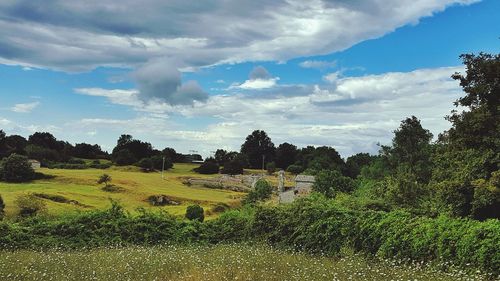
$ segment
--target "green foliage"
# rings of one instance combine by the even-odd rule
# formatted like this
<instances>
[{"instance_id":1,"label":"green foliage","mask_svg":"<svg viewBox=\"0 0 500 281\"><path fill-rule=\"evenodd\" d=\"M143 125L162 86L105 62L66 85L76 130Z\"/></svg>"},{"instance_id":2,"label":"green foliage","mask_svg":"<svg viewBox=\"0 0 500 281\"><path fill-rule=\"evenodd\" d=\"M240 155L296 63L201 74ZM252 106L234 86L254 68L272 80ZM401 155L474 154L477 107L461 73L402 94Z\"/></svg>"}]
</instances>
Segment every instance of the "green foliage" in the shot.
<instances>
[{"instance_id":1,"label":"green foliage","mask_svg":"<svg viewBox=\"0 0 500 281\"><path fill-rule=\"evenodd\" d=\"M255 169L264 168L265 163L273 161L275 154L275 147L273 143L270 138L265 131L255 130L249 135L247 137L245 141L241 147L241 153L247 156L250 166L250 167Z\"/></svg>"},{"instance_id":2,"label":"green foliage","mask_svg":"<svg viewBox=\"0 0 500 281\"><path fill-rule=\"evenodd\" d=\"M21 155L16 154L12 154L0 161L0 179L9 182L24 182L29 181L33 179L35 175L35 173L31 165L26 157Z\"/></svg>"},{"instance_id":3,"label":"green foliage","mask_svg":"<svg viewBox=\"0 0 500 281\"><path fill-rule=\"evenodd\" d=\"M104 183L106 187L108 187L110 182L111 182L112 179L110 175L106 174L102 174L97 181L98 184L100 184Z\"/></svg>"},{"instance_id":4,"label":"green foliage","mask_svg":"<svg viewBox=\"0 0 500 281\"><path fill-rule=\"evenodd\" d=\"M371 155L367 153L358 153L347 158L346 163L346 175L354 179L361 173L361 169L371 164L377 157Z\"/></svg>"},{"instance_id":5,"label":"green foliage","mask_svg":"<svg viewBox=\"0 0 500 281\"><path fill-rule=\"evenodd\" d=\"M223 168L220 173L232 175L243 174L243 166L241 162L237 160L232 160L225 163Z\"/></svg>"},{"instance_id":6,"label":"green foliage","mask_svg":"<svg viewBox=\"0 0 500 281\"><path fill-rule=\"evenodd\" d=\"M195 205L191 205L187 207L185 217L190 220L196 220L202 222L204 221L204 209L200 206L196 204Z\"/></svg>"},{"instance_id":7,"label":"green foliage","mask_svg":"<svg viewBox=\"0 0 500 281\"><path fill-rule=\"evenodd\" d=\"M22 217L30 217L45 212L47 208L45 203L43 200L32 194L25 194L27 195L22 195L16 198L15 202L17 206L19 209L19 215Z\"/></svg>"},{"instance_id":8,"label":"green foliage","mask_svg":"<svg viewBox=\"0 0 500 281\"><path fill-rule=\"evenodd\" d=\"M214 158L207 158L199 167L194 169L195 172L202 174L218 174L219 172L219 166Z\"/></svg>"},{"instance_id":9,"label":"green foliage","mask_svg":"<svg viewBox=\"0 0 500 281\"><path fill-rule=\"evenodd\" d=\"M154 171L154 164L151 158L143 158L135 165L139 167L140 167L143 172L149 172Z\"/></svg>"},{"instance_id":10,"label":"green foliage","mask_svg":"<svg viewBox=\"0 0 500 281\"><path fill-rule=\"evenodd\" d=\"M127 165L131 165L137 162L137 158L127 149L123 149L113 153L112 158L114 162L118 165L122 166Z\"/></svg>"},{"instance_id":11,"label":"green foliage","mask_svg":"<svg viewBox=\"0 0 500 281\"><path fill-rule=\"evenodd\" d=\"M385 192L384 197L390 202L395 205L399 207L413 208L417 208L424 195L426 195L426 189L425 185L419 182L417 176L411 172L402 168L400 168L394 176L387 177L385 181Z\"/></svg>"},{"instance_id":12,"label":"green foliage","mask_svg":"<svg viewBox=\"0 0 500 281\"><path fill-rule=\"evenodd\" d=\"M298 165L294 165L296 164L288 166L287 170L286 171L295 175L297 175L303 172L303 170L302 166Z\"/></svg>"},{"instance_id":13,"label":"green foliage","mask_svg":"<svg viewBox=\"0 0 500 281\"><path fill-rule=\"evenodd\" d=\"M245 205L246 204L255 203L259 201L263 201L268 199L272 196L273 188L270 183L263 179L261 179L256 182L254 190L250 191L244 199L243 201Z\"/></svg>"},{"instance_id":14,"label":"green foliage","mask_svg":"<svg viewBox=\"0 0 500 281\"><path fill-rule=\"evenodd\" d=\"M471 216L476 219L482 220L492 218L500 219L500 171L498 171L493 173L491 178L488 180L481 179L473 182L474 190L473 199L471 205Z\"/></svg>"},{"instance_id":15,"label":"green foliage","mask_svg":"<svg viewBox=\"0 0 500 281\"><path fill-rule=\"evenodd\" d=\"M276 161L276 166L282 169L286 169L291 165L295 163L298 152L298 150L296 146L292 144L288 143L284 143L280 144L276 150L276 156L275 163Z\"/></svg>"},{"instance_id":16,"label":"green foliage","mask_svg":"<svg viewBox=\"0 0 500 281\"><path fill-rule=\"evenodd\" d=\"M4 214L5 204L1 195L0 196L0 220L2 220L4 216Z\"/></svg>"},{"instance_id":17,"label":"green foliage","mask_svg":"<svg viewBox=\"0 0 500 281\"><path fill-rule=\"evenodd\" d=\"M340 192L344 192L348 193L353 191L355 188L355 183L351 178L343 176L339 171L335 170L323 170L318 173L315 177L315 182L313 186L313 190L317 192L321 193L328 197L333 198L336 194Z\"/></svg>"},{"instance_id":18,"label":"green foliage","mask_svg":"<svg viewBox=\"0 0 500 281\"><path fill-rule=\"evenodd\" d=\"M266 169L268 174L271 175L275 172L276 172L276 164L274 162L270 162L266 164Z\"/></svg>"}]
</instances>

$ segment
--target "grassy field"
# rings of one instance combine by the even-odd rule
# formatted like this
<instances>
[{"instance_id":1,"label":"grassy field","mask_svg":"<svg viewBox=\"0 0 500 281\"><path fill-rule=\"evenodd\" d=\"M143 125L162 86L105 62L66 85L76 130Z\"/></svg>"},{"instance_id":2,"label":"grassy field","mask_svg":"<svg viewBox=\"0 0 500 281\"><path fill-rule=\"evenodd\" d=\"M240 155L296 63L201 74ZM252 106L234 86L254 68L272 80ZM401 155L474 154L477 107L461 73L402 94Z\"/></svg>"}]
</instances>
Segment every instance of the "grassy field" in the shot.
<instances>
[{"instance_id":1,"label":"grassy field","mask_svg":"<svg viewBox=\"0 0 500 281\"><path fill-rule=\"evenodd\" d=\"M388 261L371 260L351 254L336 259L281 251L262 245L255 246L243 245L219 245L217 246L167 246L112 248L68 252L55 250L43 252L25 251L0 251L0 280L193 280L298 280L456 280L488 280L487 276L476 275L472 276L460 271L451 270L448 274L420 264L406 265Z\"/></svg>"},{"instance_id":2,"label":"grassy field","mask_svg":"<svg viewBox=\"0 0 500 281\"><path fill-rule=\"evenodd\" d=\"M82 205L77 205L65 203L58 203L50 200L44 199L47 204L49 216L87 210L108 208L110 204L109 198L119 201L128 211L133 212L137 207L164 209L173 214L179 215L184 214L186 206L197 202L207 210L217 203L223 203L236 206L244 194L232 191L185 186L182 182L182 178L191 176L205 177L190 171L198 165L186 164L175 164L174 168L166 172L164 181L159 172L145 173L134 167L112 167L105 170L91 169L77 170L49 169L43 168L37 171L55 177L51 179L37 180L29 183L15 184L0 182L0 193L6 204L6 218L14 217L18 212L15 202L17 196L28 193L42 193L52 195L61 195L68 199L77 201ZM147 202L147 198L152 195L166 195L182 203L178 206L153 207ZM97 178L104 173L109 174L112 178L112 184L124 188L123 192L116 193L106 192L101 189L103 185L96 184Z\"/></svg>"}]
</instances>

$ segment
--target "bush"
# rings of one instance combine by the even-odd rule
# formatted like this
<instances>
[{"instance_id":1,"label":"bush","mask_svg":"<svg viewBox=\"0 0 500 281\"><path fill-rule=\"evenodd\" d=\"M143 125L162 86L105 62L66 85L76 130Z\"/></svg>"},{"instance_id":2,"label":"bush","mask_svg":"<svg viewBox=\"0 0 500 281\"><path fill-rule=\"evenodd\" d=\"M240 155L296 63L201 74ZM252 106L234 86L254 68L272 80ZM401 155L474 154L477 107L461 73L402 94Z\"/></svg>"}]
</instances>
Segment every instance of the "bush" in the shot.
<instances>
[{"instance_id":1,"label":"bush","mask_svg":"<svg viewBox=\"0 0 500 281\"><path fill-rule=\"evenodd\" d=\"M152 160L154 169L158 170L162 170L163 167L166 170L170 169L174 166L173 165L171 158L167 157L165 157L165 161L163 161L163 159L164 157L160 155L155 155L157 156L152 156L151 159ZM164 162L164 167L163 165Z\"/></svg>"},{"instance_id":2,"label":"bush","mask_svg":"<svg viewBox=\"0 0 500 281\"><path fill-rule=\"evenodd\" d=\"M321 193L328 197L333 198L339 192L343 192L348 193L353 191L355 187L355 183L351 178L343 176L339 171L335 170L323 170L318 173L315 177L315 182L313 186L313 190L317 192Z\"/></svg>"},{"instance_id":3,"label":"bush","mask_svg":"<svg viewBox=\"0 0 500 281\"><path fill-rule=\"evenodd\" d=\"M4 159L0 162L0 178L8 182L24 182L29 181L33 179L35 175L35 173L31 165L26 157L21 155L16 154L12 154Z\"/></svg>"},{"instance_id":4,"label":"bush","mask_svg":"<svg viewBox=\"0 0 500 281\"><path fill-rule=\"evenodd\" d=\"M4 216L4 214L5 204L1 195L0 196L0 220L2 220Z\"/></svg>"},{"instance_id":5,"label":"bush","mask_svg":"<svg viewBox=\"0 0 500 281\"><path fill-rule=\"evenodd\" d=\"M223 168L221 172L224 174L235 175L239 174L243 174L243 166L240 161L236 160L231 160L233 161L228 161L225 163Z\"/></svg>"},{"instance_id":6,"label":"bush","mask_svg":"<svg viewBox=\"0 0 500 281\"><path fill-rule=\"evenodd\" d=\"M267 172L270 176L271 175L276 171L276 166L275 162L269 162L269 164L268 162L266 166Z\"/></svg>"},{"instance_id":7,"label":"bush","mask_svg":"<svg viewBox=\"0 0 500 281\"><path fill-rule=\"evenodd\" d=\"M297 175L303 172L303 170L302 166L298 165L294 165L296 164L292 165L291 165L287 168L287 172L291 173L292 174Z\"/></svg>"},{"instance_id":8,"label":"bush","mask_svg":"<svg viewBox=\"0 0 500 281\"><path fill-rule=\"evenodd\" d=\"M140 167L143 172L149 172L154 171L154 164L151 158L143 158L135 165L139 167Z\"/></svg>"},{"instance_id":9,"label":"bush","mask_svg":"<svg viewBox=\"0 0 500 281\"><path fill-rule=\"evenodd\" d=\"M45 203L43 200L32 194L29 194L25 195L18 196L15 202L19 209L19 215L22 217L27 217L34 216L41 213L45 212L47 208Z\"/></svg>"},{"instance_id":10,"label":"bush","mask_svg":"<svg viewBox=\"0 0 500 281\"><path fill-rule=\"evenodd\" d=\"M117 165L122 166L127 165L131 165L138 161L137 160L133 154L127 149L122 149L113 154L113 160Z\"/></svg>"},{"instance_id":11,"label":"bush","mask_svg":"<svg viewBox=\"0 0 500 281\"><path fill-rule=\"evenodd\" d=\"M202 174L218 174L219 172L219 165L212 159L208 159L203 163L199 166L200 167L194 169L195 172Z\"/></svg>"},{"instance_id":12,"label":"bush","mask_svg":"<svg viewBox=\"0 0 500 281\"><path fill-rule=\"evenodd\" d=\"M249 203L254 203L256 202L265 200L270 198L272 194L273 189L271 185L266 180L262 179L259 179L255 185L255 189L249 192L249 193L244 200L244 203L248 204Z\"/></svg>"},{"instance_id":13,"label":"bush","mask_svg":"<svg viewBox=\"0 0 500 281\"><path fill-rule=\"evenodd\" d=\"M106 188L107 186L108 188L110 181L111 183L112 178L108 174L104 174L102 175L101 175L97 181L98 184L100 184L104 183Z\"/></svg>"},{"instance_id":14,"label":"bush","mask_svg":"<svg viewBox=\"0 0 500 281\"><path fill-rule=\"evenodd\" d=\"M201 206L197 205L191 205L187 207L185 217L190 220L196 220L202 222L204 221L204 210Z\"/></svg>"}]
</instances>

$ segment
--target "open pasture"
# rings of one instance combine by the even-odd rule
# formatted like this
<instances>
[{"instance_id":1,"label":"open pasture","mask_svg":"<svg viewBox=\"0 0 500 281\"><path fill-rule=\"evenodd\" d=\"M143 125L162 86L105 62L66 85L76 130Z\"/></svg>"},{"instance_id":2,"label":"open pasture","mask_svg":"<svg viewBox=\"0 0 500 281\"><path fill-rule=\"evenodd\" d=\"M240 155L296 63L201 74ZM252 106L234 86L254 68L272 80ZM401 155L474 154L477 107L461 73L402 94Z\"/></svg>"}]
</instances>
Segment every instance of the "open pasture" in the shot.
<instances>
[{"instance_id":1,"label":"open pasture","mask_svg":"<svg viewBox=\"0 0 500 281\"><path fill-rule=\"evenodd\" d=\"M237 205L244 194L227 190L212 189L194 186L188 186L182 183L182 178L191 176L198 177L208 177L191 171L198 165L188 164L175 164L173 168L165 172L163 180L160 172L145 173L134 167L113 167L104 170L96 169L71 170L59 169L49 169L43 168L37 171L54 178L37 180L27 183L10 183L0 182L0 192L6 204L6 218L13 218L19 212L15 202L18 196L29 193L39 193L62 196L67 199L77 201L78 204L56 202L48 199L43 199L47 205L47 214L52 215L58 215L94 209L104 209L110 206L110 199L117 200L128 211L134 212L138 208L150 208L163 209L173 214L180 215L184 214L186 206L196 203L209 210L217 203L223 203L230 206ZM165 195L181 204L179 205L172 205L160 207L150 205L146 198L152 195ZM122 188L122 192L108 192L102 190L103 185L97 184L97 178L104 173L109 174L112 178L112 184Z\"/></svg>"}]
</instances>

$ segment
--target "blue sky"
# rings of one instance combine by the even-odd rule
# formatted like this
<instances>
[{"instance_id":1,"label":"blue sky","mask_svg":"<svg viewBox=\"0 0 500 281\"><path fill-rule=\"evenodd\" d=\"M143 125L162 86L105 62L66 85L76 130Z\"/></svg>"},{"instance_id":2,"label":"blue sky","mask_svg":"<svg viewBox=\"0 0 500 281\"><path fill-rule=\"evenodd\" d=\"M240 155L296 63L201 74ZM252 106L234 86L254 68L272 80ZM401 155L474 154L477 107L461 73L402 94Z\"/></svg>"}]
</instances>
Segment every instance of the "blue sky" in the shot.
<instances>
[{"instance_id":1,"label":"blue sky","mask_svg":"<svg viewBox=\"0 0 500 281\"><path fill-rule=\"evenodd\" d=\"M496 13L500 8L500 1L449 0L391 1L311 1L305 5L301 2L240 1L236 4L214 1L207 6L179 1L145 1L140 7L132 1L103 1L80 4L49 0L42 5L32 1L10 1L0 6L0 128L10 134L29 135L36 131L51 131L56 137L75 143L82 142L97 143L110 151L120 134L128 133L161 149L168 146L182 152L195 150L206 156L218 148L238 150L246 135L255 129L265 129L276 144L287 141L299 145L331 145L345 157L358 152L377 152L377 143L389 143L392 132L405 117L415 115L436 135L450 126L443 117L453 108L452 104L461 94L458 84L449 77L456 71L463 71L458 55L470 52L498 53L500 49L500 20Z\"/></svg>"}]
</instances>

